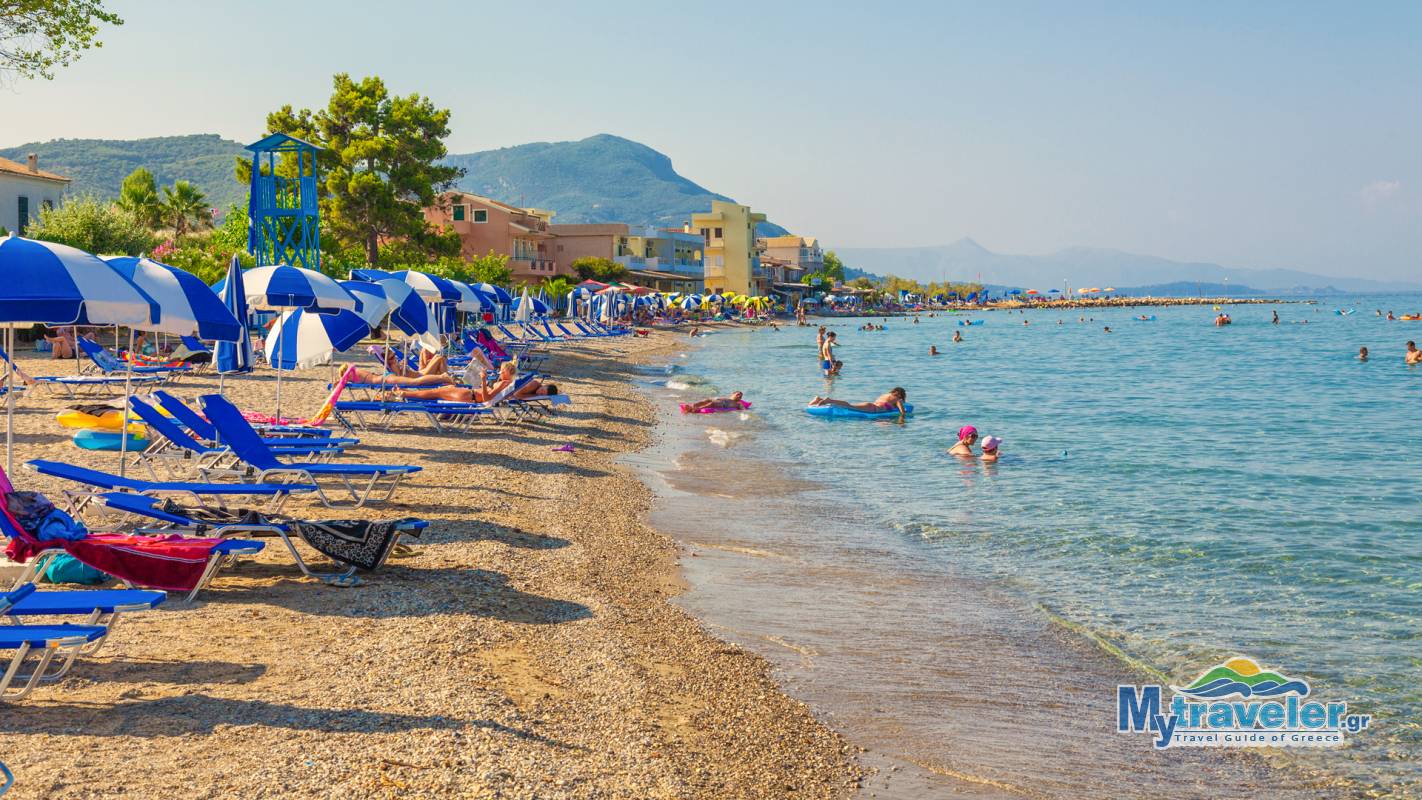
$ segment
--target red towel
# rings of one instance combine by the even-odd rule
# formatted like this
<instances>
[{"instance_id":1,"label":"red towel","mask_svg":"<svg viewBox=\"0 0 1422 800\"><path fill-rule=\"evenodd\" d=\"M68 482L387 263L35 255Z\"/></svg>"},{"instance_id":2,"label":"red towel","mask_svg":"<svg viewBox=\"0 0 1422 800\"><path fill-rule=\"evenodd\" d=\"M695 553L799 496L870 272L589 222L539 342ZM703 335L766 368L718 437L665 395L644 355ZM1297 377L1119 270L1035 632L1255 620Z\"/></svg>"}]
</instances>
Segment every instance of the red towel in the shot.
<instances>
[{"instance_id":1,"label":"red towel","mask_svg":"<svg viewBox=\"0 0 1422 800\"><path fill-rule=\"evenodd\" d=\"M12 561L23 563L46 549L61 548L81 562L136 585L164 590L188 592L195 588L205 569L213 549L224 540L216 538L192 538L175 535L161 536L136 536L112 533L98 533L77 541L60 540L38 541L23 528L0 501L0 525L10 540L5 552ZM0 469L0 499L14 490L4 472Z\"/></svg>"}]
</instances>

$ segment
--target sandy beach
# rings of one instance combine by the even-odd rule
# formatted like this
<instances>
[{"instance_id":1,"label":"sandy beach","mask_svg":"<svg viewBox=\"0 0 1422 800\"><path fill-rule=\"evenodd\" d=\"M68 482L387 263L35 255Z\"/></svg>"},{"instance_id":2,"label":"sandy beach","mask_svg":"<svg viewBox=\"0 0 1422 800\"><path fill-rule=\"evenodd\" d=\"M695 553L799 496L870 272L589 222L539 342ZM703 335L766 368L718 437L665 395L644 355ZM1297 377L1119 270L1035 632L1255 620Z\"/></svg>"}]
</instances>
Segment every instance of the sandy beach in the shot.
<instances>
[{"instance_id":1,"label":"sandy beach","mask_svg":"<svg viewBox=\"0 0 1422 800\"><path fill-rule=\"evenodd\" d=\"M681 590L675 543L645 523L650 492L615 458L650 441L654 412L629 382L630 364L683 348L684 339L658 335L560 346L544 369L575 400L572 408L541 424L477 427L468 434L437 434L421 424L365 433L350 459L424 466L389 504L348 513L291 503L285 510L318 518L420 516L432 522L412 556L392 561L351 589L304 579L275 539L261 556L222 573L192 606L173 599L160 610L126 617L99 655L80 661L68 678L0 711L0 758L17 774L13 798L112 797L836 797L850 794L860 779L852 748L777 688L763 659L718 640L669 600ZM70 402L32 390L18 405L16 486L58 496L63 487L17 466L42 456L112 470L117 456L78 450L52 418ZM284 413L309 414L318 405L331 372L321 367L284 380ZM268 373L228 381L228 395L243 408L271 410L275 384ZM215 377L188 377L172 387L186 400L215 389ZM74 363L27 358L21 364L33 374L68 374Z\"/></svg>"}]
</instances>

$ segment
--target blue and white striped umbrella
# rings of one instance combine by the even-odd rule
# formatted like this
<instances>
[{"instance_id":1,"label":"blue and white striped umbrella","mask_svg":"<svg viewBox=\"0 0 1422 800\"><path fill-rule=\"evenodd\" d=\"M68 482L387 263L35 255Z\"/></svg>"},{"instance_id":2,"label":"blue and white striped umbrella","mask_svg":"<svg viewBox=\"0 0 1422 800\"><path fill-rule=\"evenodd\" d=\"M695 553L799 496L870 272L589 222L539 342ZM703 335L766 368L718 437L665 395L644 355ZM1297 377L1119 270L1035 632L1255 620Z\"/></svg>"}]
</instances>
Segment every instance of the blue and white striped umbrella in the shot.
<instances>
[{"instance_id":1,"label":"blue and white striped umbrella","mask_svg":"<svg viewBox=\"0 0 1422 800\"><path fill-rule=\"evenodd\" d=\"M725 299L720 293L713 293L705 298L705 302L713 304L724 304Z\"/></svg>"},{"instance_id":2,"label":"blue and white striped umbrella","mask_svg":"<svg viewBox=\"0 0 1422 800\"><path fill-rule=\"evenodd\" d=\"M408 337L417 338L422 342L436 349L440 346L435 323L431 316L429 308L412 287L400 280L392 278L380 281L376 284L383 289L392 307L390 321L394 326Z\"/></svg>"},{"instance_id":3,"label":"blue and white striped umbrella","mask_svg":"<svg viewBox=\"0 0 1422 800\"><path fill-rule=\"evenodd\" d=\"M428 303L459 302L462 298L461 292L447 279L424 272L413 270L391 272L391 276L408 284Z\"/></svg>"},{"instance_id":4,"label":"blue and white striped umbrella","mask_svg":"<svg viewBox=\"0 0 1422 800\"><path fill-rule=\"evenodd\" d=\"M215 356L216 368L220 375L251 372L254 360L248 326L248 307L243 275L238 257L234 255L230 263L227 277L223 282L222 303L241 325L240 335L233 341L219 340Z\"/></svg>"},{"instance_id":5,"label":"blue and white striped umbrella","mask_svg":"<svg viewBox=\"0 0 1422 800\"><path fill-rule=\"evenodd\" d=\"M477 312L484 310L485 304L478 291L470 284L455 280L448 280L460 294L460 298L456 303L456 308L462 311Z\"/></svg>"},{"instance_id":6,"label":"blue and white striped umbrella","mask_svg":"<svg viewBox=\"0 0 1422 800\"><path fill-rule=\"evenodd\" d=\"M153 298L98 257L65 245L22 238L12 233L0 240L0 322L43 323L58 325L154 325L160 320L159 305Z\"/></svg>"},{"instance_id":7,"label":"blue and white striped umbrella","mask_svg":"<svg viewBox=\"0 0 1422 800\"><path fill-rule=\"evenodd\" d=\"M475 288L493 297L497 304L509 305L513 303L513 297L507 290L489 283L480 283L475 285Z\"/></svg>"},{"instance_id":8,"label":"blue and white striped umbrella","mask_svg":"<svg viewBox=\"0 0 1422 800\"><path fill-rule=\"evenodd\" d=\"M350 273L350 280L372 282L376 282L387 279L394 278L393 273L384 270L369 268L353 269Z\"/></svg>"},{"instance_id":9,"label":"blue and white striped umbrella","mask_svg":"<svg viewBox=\"0 0 1422 800\"><path fill-rule=\"evenodd\" d=\"M535 297L528 294L525 289L525 293L520 297L515 309L516 315L520 315L519 319L525 319L524 312L524 303L528 304L528 314L535 315L547 315L550 311L549 305Z\"/></svg>"},{"instance_id":10,"label":"blue and white striped umbrella","mask_svg":"<svg viewBox=\"0 0 1422 800\"><path fill-rule=\"evenodd\" d=\"M267 308L308 308L321 311L347 310L356 311L359 306L358 301L332 278L316 271L287 265L259 266L246 271L243 276L246 300L252 306ZM213 286L215 292L224 293L226 280Z\"/></svg>"},{"instance_id":11,"label":"blue and white striped umbrella","mask_svg":"<svg viewBox=\"0 0 1422 800\"><path fill-rule=\"evenodd\" d=\"M357 313L372 327L378 326L385 317L394 307L394 303L390 300L382 286L376 283L358 280L337 281L345 289L353 295L361 304L361 308Z\"/></svg>"},{"instance_id":12,"label":"blue and white striped umbrella","mask_svg":"<svg viewBox=\"0 0 1422 800\"><path fill-rule=\"evenodd\" d=\"M160 318L157 324L135 326L178 336L194 335L206 340L237 341L244 328L213 291L196 276L182 270L145 258L123 256L104 259L110 266L142 289L160 305Z\"/></svg>"},{"instance_id":13,"label":"blue and white striped umbrella","mask_svg":"<svg viewBox=\"0 0 1422 800\"><path fill-rule=\"evenodd\" d=\"M347 309L332 313L315 313L298 308L286 311L274 324L266 340L266 351L269 363L278 370L290 370L305 369L328 363L334 352L345 351L359 342L368 335L370 327L360 315Z\"/></svg>"},{"instance_id":14,"label":"blue and white striped umbrella","mask_svg":"<svg viewBox=\"0 0 1422 800\"><path fill-rule=\"evenodd\" d=\"M680 299L677 303L683 310L692 310L700 308L701 304L701 301L699 297L694 295L690 295Z\"/></svg>"}]
</instances>

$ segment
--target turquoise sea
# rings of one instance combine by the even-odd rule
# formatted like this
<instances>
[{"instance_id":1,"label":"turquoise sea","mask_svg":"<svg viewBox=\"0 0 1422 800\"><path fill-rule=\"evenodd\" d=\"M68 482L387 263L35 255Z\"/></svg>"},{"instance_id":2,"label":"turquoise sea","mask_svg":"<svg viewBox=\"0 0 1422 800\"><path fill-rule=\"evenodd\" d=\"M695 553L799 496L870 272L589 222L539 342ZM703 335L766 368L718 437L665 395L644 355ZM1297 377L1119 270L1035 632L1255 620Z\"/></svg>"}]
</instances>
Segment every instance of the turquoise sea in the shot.
<instances>
[{"instance_id":1,"label":"turquoise sea","mask_svg":"<svg viewBox=\"0 0 1422 800\"><path fill-rule=\"evenodd\" d=\"M1279 796L1412 796L1422 790L1422 367L1403 366L1404 343L1422 337L1422 322L1388 322L1374 312L1422 310L1422 295L1229 306L1235 324L1216 329L1211 307L1005 312L888 318L883 332L858 331L862 319L821 319L839 333L844 374L829 382L817 370L813 327L718 330L667 363L645 368L644 385L666 411L662 445L646 458L664 498L657 521L688 543L689 607L729 635L765 653L799 694L905 778L883 782L884 797L963 788L1007 796L1108 796L1126 780L1143 793L1167 788L1183 796L1243 796L1268 787ZM1344 700L1376 722L1343 750L1152 754L1147 739L1113 732L1115 681L1146 682L1149 668L1180 684L1234 654L1309 680L1317 697ZM801 410L814 394L865 401L900 385L917 411L906 423L813 419ZM963 423L1006 440L995 466L945 455ZM749 413L680 417L674 402L734 389L754 403Z\"/></svg>"}]
</instances>

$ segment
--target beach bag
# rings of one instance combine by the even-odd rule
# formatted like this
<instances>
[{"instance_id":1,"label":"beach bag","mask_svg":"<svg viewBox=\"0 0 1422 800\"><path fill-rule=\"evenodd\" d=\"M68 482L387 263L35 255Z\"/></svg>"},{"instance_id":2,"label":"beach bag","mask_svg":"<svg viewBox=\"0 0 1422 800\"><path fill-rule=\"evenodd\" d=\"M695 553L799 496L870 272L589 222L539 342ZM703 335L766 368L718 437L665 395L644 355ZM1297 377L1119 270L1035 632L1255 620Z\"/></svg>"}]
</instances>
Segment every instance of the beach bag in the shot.
<instances>
[{"instance_id":1,"label":"beach bag","mask_svg":"<svg viewBox=\"0 0 1422 800\"><path fill-rule=\"evenodd\" d=\"M103 572L80 561L67 553L60 553L51 558L44 572L45 579L50 583L59 584L63 583L70 584L92 585L102 583L110 580L110 576Z\"/></svg>"}]
</instances>

